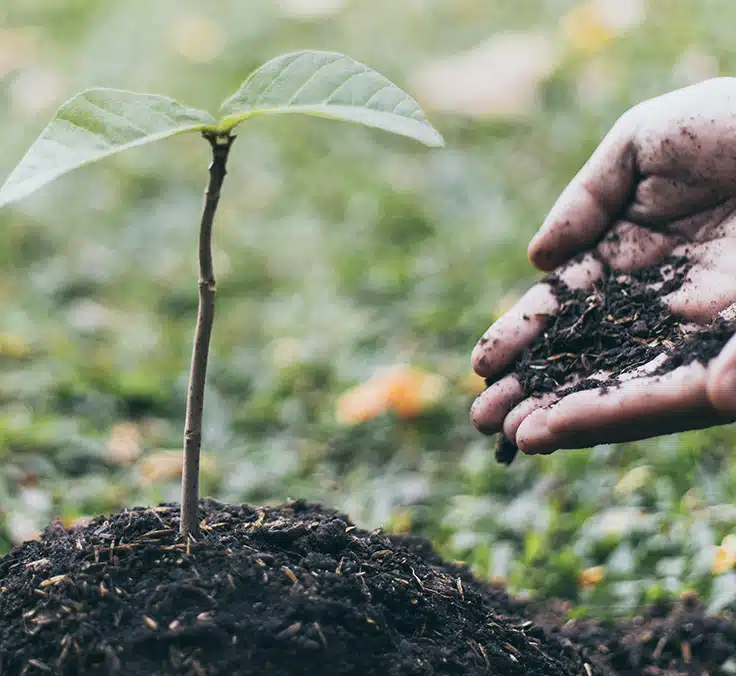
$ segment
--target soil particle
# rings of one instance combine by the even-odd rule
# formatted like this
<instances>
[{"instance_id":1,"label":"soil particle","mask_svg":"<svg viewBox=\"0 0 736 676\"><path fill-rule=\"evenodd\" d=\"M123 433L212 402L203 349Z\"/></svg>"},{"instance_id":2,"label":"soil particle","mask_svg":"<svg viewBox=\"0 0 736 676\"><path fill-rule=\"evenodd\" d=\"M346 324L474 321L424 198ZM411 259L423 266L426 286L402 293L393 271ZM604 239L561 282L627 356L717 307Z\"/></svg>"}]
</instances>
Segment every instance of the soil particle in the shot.
<instances>
[{"instance_id":1,"label":"soil particle","mask_svg":"<svg viewBox=\"0 0 736 676\"><path fill-rule=\"evenodd\" d=\"M499 433L496 438L495 453L495 458L498 463L509 465L513 462L518 450L517 446L503 433Z\"/></svg>"}]
</instances>

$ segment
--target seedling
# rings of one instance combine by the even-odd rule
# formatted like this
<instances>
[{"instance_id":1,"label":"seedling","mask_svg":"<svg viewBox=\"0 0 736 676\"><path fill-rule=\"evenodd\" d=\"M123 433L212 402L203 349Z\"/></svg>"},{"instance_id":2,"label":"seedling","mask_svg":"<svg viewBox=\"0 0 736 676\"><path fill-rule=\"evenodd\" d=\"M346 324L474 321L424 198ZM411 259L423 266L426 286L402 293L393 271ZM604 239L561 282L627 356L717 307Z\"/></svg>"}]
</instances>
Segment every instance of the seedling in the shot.
<instances>
[{"instance_id":1,"label":"seedling","mask_svg":"<svg viewBox=\"0 0 736 676\"><path fill-rule=\"evenodd\" d=\"M406 92L372 69L342 54L318 51L300 51L280 56L266 63L251 74L237 91L221 105L219 121L205 111L187 107L169 97L113 89L97 88L84 91L65 103L16 167L0 190L0 207L25 197L44 185L72 170L122 151L183 133L199 132L210 144L212 155L199 234L199 301L187 397L182 478L180 532L186 538L197 534L198 527L199 469L205 382L210 341L215 311L215 282L211 246L212 229L236 126L249 118L261 115L297 113L358 123L415 139L431 147L443 146L442 137L431 125L418 105Z\"/></svg>"}]
</instances>

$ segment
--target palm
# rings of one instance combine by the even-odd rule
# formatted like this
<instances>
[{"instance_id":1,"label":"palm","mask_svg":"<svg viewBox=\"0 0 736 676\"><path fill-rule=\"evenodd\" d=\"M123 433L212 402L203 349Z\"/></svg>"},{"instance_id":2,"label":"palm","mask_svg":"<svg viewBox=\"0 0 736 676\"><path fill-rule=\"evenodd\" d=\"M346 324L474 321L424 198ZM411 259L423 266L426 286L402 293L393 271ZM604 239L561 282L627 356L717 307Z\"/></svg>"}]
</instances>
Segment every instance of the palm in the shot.
<instances>
[{"instance_id":1,"label":"palm","mask_svg":"<svg viewBox=\"0 0 736 676\"><path fill-rule=\"evenodd\" d=\"M673 93L638 106L622 117L577 177L563 193L530 246L530 259L542 270L556 270L572 287L589 288L606 266L624 272L654 265L671 255L688 255L692 265L683 286L663 298L673 312L695 323L705 323L736 302L736 272L731 263L736 255L736 112L736 79L719 79ZM706 394L706 368L699 364L679 370L655 383L648 379L628 383L614 395L601 399L592 390L567 396L552 409L545 409L558 395L522 400L521 388L514 376L501 377L474 403L473 416L476 426L488 433L501 429L524 450L541 452L605 441L635 438L722 422L731 418L713 410ZM495 378L542 329L543 319L523 323L522 317L555 312L556 302L547 285L537 285L486 333L474 351L474 367L481 376ZM596 250L598 255L568 260L584 251ZM681 415L692 414L686 423Z\"/></svg>"}]
</instances>

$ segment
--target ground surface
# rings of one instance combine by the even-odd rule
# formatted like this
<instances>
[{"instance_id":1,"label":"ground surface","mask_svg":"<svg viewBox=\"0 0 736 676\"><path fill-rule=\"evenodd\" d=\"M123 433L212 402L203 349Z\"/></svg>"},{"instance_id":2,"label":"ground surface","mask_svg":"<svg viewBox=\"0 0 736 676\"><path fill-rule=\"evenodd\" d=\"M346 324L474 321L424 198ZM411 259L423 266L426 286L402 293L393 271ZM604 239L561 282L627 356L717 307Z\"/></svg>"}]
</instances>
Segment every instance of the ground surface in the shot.
<instances>
[{"instance_id":1,"label":"ground surface","mask_svg":"<svg viewBox=\"0 0 736 676\"><path fill-rule=\"evenodd\" d=\"M564 625L550 610L533 610L475 581L465 569L440 561L426 541L415 538L392 538L354 528L345 516L302 501L264 510L207 501L203 504L201 539L187 547L177 536L177 511L170 506L133 510L95 520L84 528L66 532L60 525L50 527L40 542L29 542L0 559L0 673L10 676L44 674L224 674L370 676L507 674L550 676L605 674L711 674L734 651L733 630L727 621L706 620L694 608L671 617L639 620L614 631L591 623ZM660 665L669 671L645 670Z\"/></svg>"}]
</instances>

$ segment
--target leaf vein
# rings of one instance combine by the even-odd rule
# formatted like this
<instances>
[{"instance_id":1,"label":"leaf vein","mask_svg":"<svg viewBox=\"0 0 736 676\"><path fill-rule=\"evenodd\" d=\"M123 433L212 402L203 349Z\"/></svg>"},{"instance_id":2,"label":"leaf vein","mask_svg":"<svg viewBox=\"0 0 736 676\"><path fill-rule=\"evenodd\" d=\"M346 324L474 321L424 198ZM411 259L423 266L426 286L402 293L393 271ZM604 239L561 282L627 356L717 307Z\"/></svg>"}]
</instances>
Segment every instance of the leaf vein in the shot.
<instances>
[{"instance_id":1,"label":"leaf vein","mask_svg":"<svg viewBox=\"0 0 736 676\"><path fill-rule=\"evenodd\" d=\"M372 74L370 70L365 70L358 72L351 75L332 92L328 98L323 101L324 105L329 105L330 103L335 97L340 90L355 78L366 74L370 75ZM356 104L350 103L345 105L353 106Z\"/></svg>"},{"instance_id":2,"label":"leaf vein","mask_svg":"<svg viewBox=\"0 0 736 676\"><path fill-rule=\"evenodd\" d=\"M307 78L303 84L299 86L289 99L285 105L292 105L298 96L309 84L312 80L316 77L326 68L335 64L339 62L340 59L338 59L322 65Z\"/></svg>"},{"instance_id":3,"label":"leaf vein","mask_svg":"<svg viewBox=\"0 0 736 676\"><path fill-rule=\"evenodd\" d=\"M257 107L263 99L273 88L280 79L296 64L311 55L308 53L303 53L289 63L273 78L271 82L258 96L251 106L253 108Z\"/></svg>"},{"instance_id":4,"label":"leaf vein","mask_svg":"<svg viewBox=\"0 0 736 676\"><path fill-rule=\"evenodd\" d=\"M381 87L372 94L362 105L368 107L372 100L377 96L387 89L394 87L394 85L389 82Z\"/></svg>"},{"instance_id":5,"label":"leaf vein","mask_svg":"<svg viewBox=\"0 0 736 676\"><path fill-rule=\"evenodd\" d=\"M144 135L148 133L145 129L134 123L129 119L120 114L114 112L97 104L90 100L91 99L86 98L85 101L91 106L102 112L120 120Z\"/></svg>"}]
</instances>

